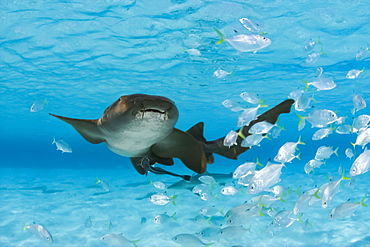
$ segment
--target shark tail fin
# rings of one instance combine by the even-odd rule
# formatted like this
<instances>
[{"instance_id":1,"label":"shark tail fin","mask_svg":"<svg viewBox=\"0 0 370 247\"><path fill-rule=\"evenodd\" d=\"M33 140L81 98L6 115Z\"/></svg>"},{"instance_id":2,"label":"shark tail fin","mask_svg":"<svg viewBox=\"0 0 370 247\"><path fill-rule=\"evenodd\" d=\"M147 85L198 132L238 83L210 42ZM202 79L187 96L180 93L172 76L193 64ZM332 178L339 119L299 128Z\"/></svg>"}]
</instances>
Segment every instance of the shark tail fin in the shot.
<instances>
[{"instance_id":1,"label":"shark tail fin","mask_svg":"<svg viewBox=\"0 0 370 247\"><path fill-rule=\"evenodd\" d=\"M240 130L241 133L238 136L236 141L237 145L229 147L223 145L225 137L222 137L213 141L205 142L204 143L205 139L201 141L204 145L204 149L206 153L213 153L232 159L237 159L238 155L248 150L250 147L242 147L241 143L243 140L242 136L246 137L250 135L249 130L254 124L265 121L274 124L276 123L280 114L285 113L289 113L294 100L289 99L284 101L262 114L258 116L256 120L251 121L248 126L243 126ZM200 140L195 137L198 141ZM239 129L237 132L239 133Z\"/></svg>"}]
</instances>

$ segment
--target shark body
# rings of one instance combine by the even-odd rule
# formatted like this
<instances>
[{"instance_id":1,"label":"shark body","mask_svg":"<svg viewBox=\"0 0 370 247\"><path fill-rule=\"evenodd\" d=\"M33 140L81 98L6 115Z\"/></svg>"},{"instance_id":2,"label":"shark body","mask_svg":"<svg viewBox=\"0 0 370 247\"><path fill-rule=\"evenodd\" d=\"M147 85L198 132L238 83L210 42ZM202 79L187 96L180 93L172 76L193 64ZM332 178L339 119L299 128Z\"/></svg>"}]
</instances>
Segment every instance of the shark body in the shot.
<instances>
[{"instance_id":1,"label":"shark body","mask_svg":"<svg viewBox=\"0 0 370 247\"><path fill-rule=\"evenodd\" d=\"M243 139L238 137L236 145L229 148L223 145L224 137L209 142L203 137L204 122L198 123L185 132L175 128L179 113L175 103L166 97L142 94L133 94L131 95L122 96L105 110L102 116L98 119L93 120L77 119L59 116L54 114L49 114L73 126L82 137L89 142L94 144L105 143L110 150L122 156L130 157L132 163L136 170L141 174L145 174L149 171L160 174L168 174L183 177L166 171L158 167L152 167L156 163L170 166L174 164L173 158L178 158L191 170L199 174L205 173L207 164L213 163L213 152L231 159L237 159L238 155L249 149L240 145ZM249 135L248 131L251 126L258 122L265 121L274 124L281 113L289 113L291 106L295 101L289 99L284 101L261 115L247 126L244 126L241 132L245 136Z\"/></svg>"}]
</instances>

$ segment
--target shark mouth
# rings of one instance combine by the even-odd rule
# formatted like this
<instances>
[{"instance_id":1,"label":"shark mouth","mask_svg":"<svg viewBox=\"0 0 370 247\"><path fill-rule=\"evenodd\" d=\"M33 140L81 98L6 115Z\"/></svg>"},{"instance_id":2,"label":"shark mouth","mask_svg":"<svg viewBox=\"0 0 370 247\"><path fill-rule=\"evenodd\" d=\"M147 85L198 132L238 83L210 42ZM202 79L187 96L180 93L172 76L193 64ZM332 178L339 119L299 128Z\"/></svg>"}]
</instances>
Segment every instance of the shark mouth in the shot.
<instances>
[{"instance_id":1,"label":"shark mouth","mask_svg":"<svg viewBox=\"0 0 370 247\"><path fill-rule=\"evenodd\" d=\"M151 118L156 119L167 120L168 118L168 110L170 109L164 110L165 109L147 108L142 108L136 115L136 117L143 119L146 118Z\"/></svg>"},{"instance_id":2,"label":"shark mouth","mask_svg":"<svg viewBox=\"0 0 370 247\"><path fill-rule=\"evenodd\" d=\"M144 109L139 112L145 112L143 113L147 112L150 112L162 114L166 114L166 111L155 109Z\"/></svg>"}]
</instances>

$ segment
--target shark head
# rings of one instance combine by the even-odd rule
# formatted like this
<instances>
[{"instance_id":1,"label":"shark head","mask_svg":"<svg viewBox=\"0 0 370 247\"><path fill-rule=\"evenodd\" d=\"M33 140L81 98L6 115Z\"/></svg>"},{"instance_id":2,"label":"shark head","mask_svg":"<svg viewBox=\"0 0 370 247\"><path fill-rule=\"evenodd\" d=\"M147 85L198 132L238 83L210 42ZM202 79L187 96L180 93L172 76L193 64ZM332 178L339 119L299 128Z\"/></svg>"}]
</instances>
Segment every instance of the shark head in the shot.
<instances>
[{"instance_id":1,"label":"shark head","mask_svg":"<svg viewBox=\"0 0 370 247\"><path fill-rule=\"evenodd\" d=\"M103 126L108 131L116 133L123 129L126 131L131 128L141 132L146 132L155 130L155 132L160 132L164 135L172 130L178 119L179 113L177 108L173 101L165 97L141 94L134 94L130 95L122 96L106 109L103 115L98 121L99 125Z\"/></svg>"}]
</instances>

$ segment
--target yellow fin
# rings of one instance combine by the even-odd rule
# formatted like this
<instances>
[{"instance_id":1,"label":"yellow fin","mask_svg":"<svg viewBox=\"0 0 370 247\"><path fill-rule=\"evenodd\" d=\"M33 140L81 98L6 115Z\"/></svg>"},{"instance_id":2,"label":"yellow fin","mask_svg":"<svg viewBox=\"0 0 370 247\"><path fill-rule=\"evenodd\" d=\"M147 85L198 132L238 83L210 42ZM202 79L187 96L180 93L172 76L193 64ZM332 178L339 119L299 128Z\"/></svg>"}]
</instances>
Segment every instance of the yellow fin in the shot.
<instances>
[{"instance_id":1,"label":"yellow fin","mask_svg":"<svg viewBox=\"0 0 370 247\"><path fill-rule=\"evenodd\" d=\"M220 40L215 44L220 44L224 42L225 41L225 37L224 36L221 32L221 31L216 28L213 29L217 32L216 33L220 36Z\"/></svg>"}]
</instances>

